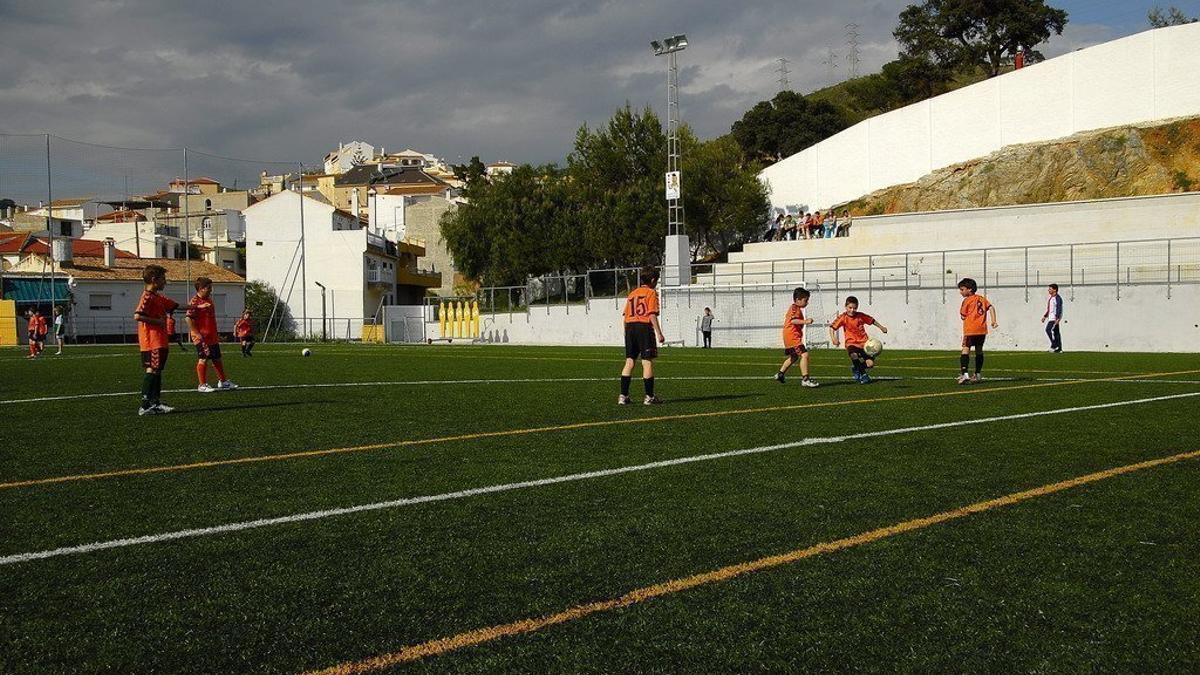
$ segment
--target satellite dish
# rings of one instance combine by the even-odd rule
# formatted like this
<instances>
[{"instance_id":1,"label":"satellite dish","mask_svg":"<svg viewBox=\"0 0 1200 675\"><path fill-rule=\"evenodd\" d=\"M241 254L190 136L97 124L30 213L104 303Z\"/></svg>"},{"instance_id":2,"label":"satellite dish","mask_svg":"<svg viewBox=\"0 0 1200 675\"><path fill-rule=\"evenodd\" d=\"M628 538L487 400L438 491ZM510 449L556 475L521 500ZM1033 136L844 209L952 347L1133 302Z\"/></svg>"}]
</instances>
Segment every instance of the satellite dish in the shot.
<instances>
[{"instance_id":1,"label":"satellite dish","mask_svg":"<svg viewBox=\"0 0 1200 675\"><path fill-rule=\"evenodd\" d=\"M77 281L73 276L69 276L67 282L68 288L74 290L77 286Z\"/></svg>"}]
</instances>

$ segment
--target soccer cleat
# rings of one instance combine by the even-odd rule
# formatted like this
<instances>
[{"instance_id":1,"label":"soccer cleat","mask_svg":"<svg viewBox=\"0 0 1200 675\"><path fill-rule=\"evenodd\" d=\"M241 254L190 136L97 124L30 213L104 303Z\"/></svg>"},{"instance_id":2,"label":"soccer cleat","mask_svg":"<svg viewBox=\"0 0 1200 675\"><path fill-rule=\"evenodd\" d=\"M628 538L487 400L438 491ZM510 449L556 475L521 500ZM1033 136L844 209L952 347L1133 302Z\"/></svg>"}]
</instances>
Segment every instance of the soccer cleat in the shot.
<instances>
[{"instance_id":1,"label":"soccer cleat","mask_svg":"<svg viewBox=\"0 0 1200 675\"><path fill-rule=\"evenodd\" d=\"M979 373L975 373L971 379L971 382L977 384L981 382L982 380L981 376Z\"/></svg>"},{"instance_id":2,"label":"soccer cleat","mask_svg":"<svg viewBox=\"0 0 1200 675\"><path fill-rule=\"evenodd\" d=\"M655 396L647 395L645 398L643 403L648 406L653 405L658 405L663 403L663 401Z\"/></svg>"},{"instance_id":3,"label":"soccer cleat","mask_svg":"<svg viewBox=\"0 0 1200 675\"><path fill-rule=\"evenodd\" d=\"M143 407L139 408L138 414L139 416L152 415L160 414L160 412L156 407L152 406L150 407Z\"/></svg>"},{"instance_id":4,"label":"soccer cleat","mask_svg":"<svg viewBox=\"0 0 1200 675\"><path fill-rule=\"evenodd\" d=\"M775 381L781 384L785 384L785 375L781 372L777 372L774 376Z\"/></svg>"},{"instance_id":5,"label":"soccer cleat","mask_svg":"<svg viewBox=\"0 0 1200 675\"><path fill-rule=\"evenodd\" d=\"M859 382L861 381L861 377L857 370L856 369L852 367L851 371L852 373L852 377L855 382Z\"/></svg>"},{"instance_id":6,"label":"soccer cleat","mask_svg":"<svg viewBox=\"0 0 1200 675\"><path fill-rule=\"evenodd\" d=\"M630 396L621 394L618 399L618 405L628 405L630 402Z\"/></svg>"},{"instance_id":7,"label":"soccer cleat","mask_svg":"<svg viewBox=\"0 0 1200 675\"><path fill-rule=\"evenodd\" d=\"M153 406L158 412L158 414L165 414L173 412L174 408L161 403L158 403Z\"/></svg>"},{"instance_id":8,"label":"soccer cleat","mask_svg":"<svg viewBox=\"0 0 1200 675\"><path fill-rule=\"evenodd\" d=\"M202 383L197 388L198 393L211 393L217 391L217 389L211 386L206 383Z\"/></svg>"},{"instance_id":9,"label":"soccer cleat","mask_svg":"<svg viewBox=\"0 0 1200 675\"><path fill-rule=\"evenodd\" d=\"M218 382L217 389L222 390L230 390L237 389L238 385L228 380Z\"/></svg>"},{"instance_id":10,"label":"soccer cleat","mask_svg":"<svg viewBox=\"0 0 1200 675\"><path fill-rule=\"evenodd\" d=\"M957 383L961 385L964 384L968 384L970 381L970 377L966 373L962 373L957 379Z\"/></svg>"},{"instance_id":11,"label":"soccer cleat","mask_svg":"<svg viewBox=\"0 0 1200 675\"><path fill-rule=\"evenodd\" d=\"M803 387L815 388L821 386L817 383L809 379L804 379L801 383Z\"/></svg>"},{"instance_id":12,"label":"soccer cleat","mask_svg":"<svg viewBox=\"0 0 1200 675\"><path fill-rule=\"evenodd\" d=\"M860 384L870 384L872 381L871 377L868 374L864 373L857 379Z\"/></svg>"}]
</instances>

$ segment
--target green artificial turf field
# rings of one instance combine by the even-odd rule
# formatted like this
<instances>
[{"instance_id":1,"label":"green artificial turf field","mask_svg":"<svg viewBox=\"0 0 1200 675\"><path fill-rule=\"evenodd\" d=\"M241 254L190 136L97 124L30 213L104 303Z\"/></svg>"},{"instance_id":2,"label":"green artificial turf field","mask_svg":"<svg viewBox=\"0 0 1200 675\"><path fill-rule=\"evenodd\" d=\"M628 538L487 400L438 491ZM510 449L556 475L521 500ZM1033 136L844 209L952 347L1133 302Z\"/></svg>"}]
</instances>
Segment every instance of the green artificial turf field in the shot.
<instances>
[{"instance_id":1,"label":"green artificial turf field","mask_svg":"<svg viewBox=\"0 0 1200 675\"><path fill-rule=\"evenodd\" d=\"M137 417L138 359L131 347L78 348L30 362L17 349L0 350L0 410L5 426L0 473L0 672L295 672L335 667L459 672L864 670L947 671L1198 671L1200 665L1200 390L1200 360L1194 355L989 353L984 383L958 386L956 352L887 352L869 386L853 384L844 352L825 350L812 354L817 390L772 381L780 350L665 349L656 372L663 406L615 406L621 348L316 345L309 359L295 346L262 345L246 360L230 345L226 361L239 392L195 393L191 355L174 350L164 380L171 416ZM1162 457L1173 461L1107 472ZM1089 474L1085 485L1059 484Z\"/></svg>"}]
</instances>

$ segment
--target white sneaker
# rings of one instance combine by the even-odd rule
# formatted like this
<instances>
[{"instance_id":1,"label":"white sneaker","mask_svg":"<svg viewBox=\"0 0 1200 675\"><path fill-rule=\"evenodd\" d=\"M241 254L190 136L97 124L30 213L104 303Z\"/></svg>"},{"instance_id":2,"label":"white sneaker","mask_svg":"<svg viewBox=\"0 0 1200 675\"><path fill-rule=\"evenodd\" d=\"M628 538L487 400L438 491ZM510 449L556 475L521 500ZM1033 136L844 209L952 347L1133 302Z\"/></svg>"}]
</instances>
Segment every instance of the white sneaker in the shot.
<instances>
[{"instance_id":1,"label":"white sneaker","mask_svg":"<svg viewBox=\"0 0 1200 675\"><path fill-rule=\"evenodd\" d=\"M211 386L206 383L200 384L197 388L198 393L211 393L217 391L214 387Z\"/></svg>"},{"instance_id":2,"label":"white sneaker","mask_svg":"<svg viewBox=\"0 0 1200 675\"><path fill-rule=\"evenodd\" d=\"M140 416L161 414L157 408L152 406L152 407L143 408L139 408L138 415Z\"/></svg>"},{"instance_id":3,"label":"white sneaker","mask_svg":"<svg viewBox=\"0 0 1200 675\"><path fill-rule=\"evenodd\" d=\"M154 405L153 408L157 414L165 414L173 412L174 408L161 403Z\"/></svg>"},{"instance_id":4,"label":"white sneaker","mask_svg":"<svg viewBox=\"0 0 1200 675\"><path fill-rule=\"evenodd\" d=\"M810 379L805 379L800 382L803 387L815 388L821 386L814 381Z\"/></svg>"},{"instance_id":5,"label":"white sneaker","mask_svg":"<svg viewBox=\"0 0 1200 675\"><path fill-rule=\"evenodd\" d=\"M230 390L237 389L238 385L228 380L218 382L217 389L224 390Z\"/></svg>"},{"instance_id":6,"label":"white sneaker","mask_svg":"<svg viewBox=\"0 0 1200 675\"><path fill-rule=\"evenodd\" d=\"M980 374L977 373L972 376L971 381L972 383L977 384L981 382L982 378Z\"/></svg>"},{"instance_id":7,"label":"white sneaker","mask_svg":"<svg viewBox=\"0 0 1200 675\"><path fill-rule=\"evenodd\" d=\"M663 401L655 396L646 395L643 404L649 406L654 405L658 405L663 403Z\"/></svg>"},{"instance_id":8,"label":"white sneaker","mask_svg":"<svg viewBox=\"0 0 1200 675\"><path fill-rule=\"evenodd\" d=\"M961 385L964 384L968 384L970 381L970 377L966 373L962 373L957 379L957 383Z\"/></svg>"}]
</instances>

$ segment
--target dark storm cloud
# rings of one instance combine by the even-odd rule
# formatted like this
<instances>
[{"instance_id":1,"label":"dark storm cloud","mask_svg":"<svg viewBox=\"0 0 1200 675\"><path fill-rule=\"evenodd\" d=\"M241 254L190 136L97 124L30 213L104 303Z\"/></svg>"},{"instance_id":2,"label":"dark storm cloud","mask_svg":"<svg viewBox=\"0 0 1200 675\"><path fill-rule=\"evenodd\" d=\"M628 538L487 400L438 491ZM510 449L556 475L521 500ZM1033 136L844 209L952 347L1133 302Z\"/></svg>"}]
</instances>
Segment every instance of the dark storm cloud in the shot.
<instances>
[{"instance_id":1,"label":"dark storm cloud","mask_svg":"<svg viewBox=\"0 0 1200 675\"><path fill-rule=\"evenodd\" d=\"M682 114L702 137L723 134L747 107L777 91L776 58L789 58L792 88L803 92L822 85L827 75L820 62L828 44L839 53L838 79L846 73L844 24L858 22L864 73L896 55L890 33L904 0L843 3L780 1L746 5L713 0L686 3L503 1L464 3L402 2L139 2L116 0L0 2L0 131L43 132L117 145L191 147L224 154L314 162L340 141L361 139L396 150L409 145L453 160L478 154L488 160L562 161L580 124L601 122L626 101L663 110L665 64L650 54L649 39L686 31L693 45L681 56Z\"/></svg>"}]
</instances>

